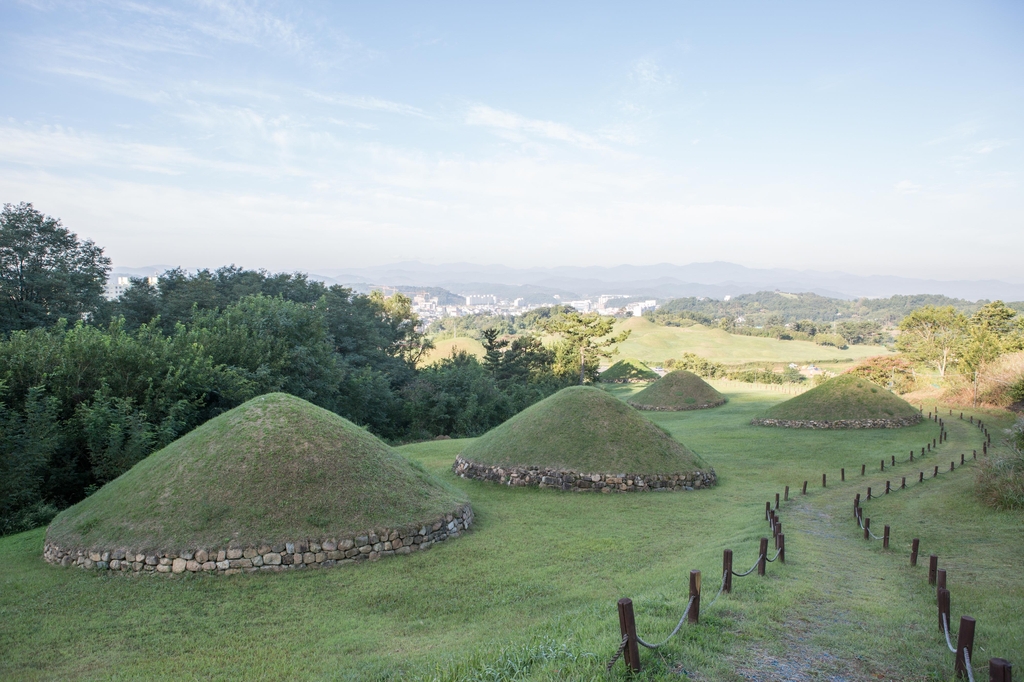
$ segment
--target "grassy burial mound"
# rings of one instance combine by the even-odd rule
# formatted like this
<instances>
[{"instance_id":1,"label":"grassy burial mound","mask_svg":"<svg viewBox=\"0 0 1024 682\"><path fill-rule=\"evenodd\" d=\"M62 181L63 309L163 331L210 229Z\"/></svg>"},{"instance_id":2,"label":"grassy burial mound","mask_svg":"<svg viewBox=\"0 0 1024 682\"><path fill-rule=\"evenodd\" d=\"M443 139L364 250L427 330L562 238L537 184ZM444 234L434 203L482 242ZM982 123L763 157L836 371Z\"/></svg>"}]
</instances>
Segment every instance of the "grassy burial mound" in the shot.
<instances>
[{"instance_id":1,"label":"grassy burial mound","mask_svg":"<svg viewBox=\"0 0 1024 682\"><path fill-rule=\"evenodd\" d=\"M470 524L473 515L465 497L348 420L291 395L279 393L260 396L212 420L155 453L83 501L59 514L47 530L46 558L52 562L123 570L173 572L206 570L221 571L271 567L326 566L414 551L454 536Z\"/></svg>"},{"instance_id":2,"label":"grassy burial mound","mask_svg":"<svg viewBox=\"0 0 1024 682\"><path fill-rule=\"evenodd\" d=\"M600 374L601 382L614 383L635 383L653 381L658 379L659 375L642 362L634 358L626 358L617 362Z\"/></svg>"},{"instance_id":3,"label":"grassy burial mound","mask_svg":"<svg viewBox=\"0 0 1024 682\"><path fill-rule=\"evenodd\" d=\"M636 409L659 411L679 411L710 408L725 404L725 398L715 389L694 373L684 370L678 370L669 373L656 382L629 398L628 403Z\"/></svg>"},{"instance_id":4,"label":"grassy burial mound","mask_svg":"<svg viewBox=\"0 0 1024 682\"><path fill-rule=\"evenodd\" d=\"M633 491L650 490L680 490L705 487L715 484L715 475L698 456L629 406L600 389L580 386L567 388L535 404L476 440L460 453L453 468L461 477L497 481L510 485L535 485L571 490Z\"/></svg>"},{"instance_id":5,"label":"grassy burial mound","mask_svg":"<svg viewBox=\"0 0 1024 682\"><path fill-rule=\"evenodd\" d=\"M918 410L894 394L863 378L850 374L844 374L827 381L817 387L769 409L763 418L752 420L755 425L801 428L894 428L912 425L922 421Z\"/></svg>"}]
</instances>

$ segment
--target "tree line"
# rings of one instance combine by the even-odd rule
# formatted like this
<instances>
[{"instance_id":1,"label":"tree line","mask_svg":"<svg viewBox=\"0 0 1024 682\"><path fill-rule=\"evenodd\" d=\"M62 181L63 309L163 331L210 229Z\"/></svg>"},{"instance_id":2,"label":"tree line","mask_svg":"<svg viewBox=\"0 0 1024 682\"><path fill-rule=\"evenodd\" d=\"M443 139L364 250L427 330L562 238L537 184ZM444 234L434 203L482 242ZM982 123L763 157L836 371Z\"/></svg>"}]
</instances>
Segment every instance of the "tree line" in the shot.
<instances>
[{"instance_id":1,"label":"tree line","mask_svg":"<svg viewBox=\"0 0 1024 682\"><path fill-rule=\"evenodd\" d=\"M114 301L101 296L111 263L99 246L78 237L56 220L23 203L5 205L0 216L0 535L45 524L60 509L74 503L150 454L211 418L263 393L285 391L342 415L390 442L480 434L581 376L593 380L604 348L588 336L570 337L550 349L528 335L506 340L496 329L483 362L463 352L422 369L417 363L431 344L420 330L409 297L358 294L347 288L309 280L305 275L248 270L232 266L189 273L177 268L161 274L155 285L138 278Z\"/></svg>"}]
</instances>

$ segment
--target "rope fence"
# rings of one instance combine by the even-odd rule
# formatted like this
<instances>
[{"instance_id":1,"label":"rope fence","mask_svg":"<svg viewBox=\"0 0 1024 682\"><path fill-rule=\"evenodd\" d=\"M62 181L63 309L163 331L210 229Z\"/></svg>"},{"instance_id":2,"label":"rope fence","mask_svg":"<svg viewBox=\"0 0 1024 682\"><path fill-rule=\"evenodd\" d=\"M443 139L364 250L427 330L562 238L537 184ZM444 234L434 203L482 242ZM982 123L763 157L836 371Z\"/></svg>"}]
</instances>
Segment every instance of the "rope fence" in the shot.
<instances>
[{"instance_id":1,"label":"rope fence","mask_svg":"<svg viewBox=\"0 0 1024 682\"><path fill-rule=\"evenodd\" d=\"M629 671L640 672L639 646L654 650L667 645L680 631L685 622L698 626L701 607L701 571L691 570L688 602L676 626L664 640L655 644L650 644L637 635L632 599L624 598L617 601L621 639L617 650L605 666L609 672L621 657ZM946 587L946 570L938 568L938 557L934 554L929 557L928 582L937 586L940 631L944 634L947 647L955 654L954 673L974 682L971 654L974 646L975 619L966 615L961 616L957 637L957 646L953 645L949 628L950 606L949 591ZM723 551L722 581L718 592L705 608L710 609L724 593L732 593L732 579L749 576L756 571L759 576L765 576L767 563L778 561L785 564L785 537L779 515L780 495L776 493L773 507L771 502L765 503L765 518L770 526L776 549L775 555L769 559L768 537L761 537L757 560L748 570L741 572L733 571L733 552L730 548ZM864 516L859 492L854 500L854 516L867 541L880 540L886 550L890 546L891 528L886 524L881 537L872 531L869 518ZM947 442L949 434L937 408L928 412L928 419L941 427L938 436L921 448L919 458L938 452L938 445ZM1012 665L1003 658L990 658L990 682L1012 682ZM879 498L899 490L905 490L914 485L912 478L909 485L906 477L902 475L898 486L893 486L890 480L885 481L885 495L873 495L871 486L866 489L865 501ZM970 415L966 421L961 411L959 419L977 427L983 435L982 454L986 455L992 438L983 421ZM911 449L908 459L898 461L895 455L880 461L880 470L915 461L915 452ZM920 539L912 540L911 565L916 567L920 549ZM931 479L958 469L954 458L947 472L934 465ZM783 501L790 502L790 486L785 486ZM841 468L839 481L846 482L846 468ZM925 472L920 470L917 485L925 482ZM963 452L960 457L960 467L969 463ZM822 473L822 488L827 488L827 474ZM806 496L809 481L804 481L801 490ZM861 476L867 476L866 464L861 464ZM974 450L970 461L977 461L978 451Z\"/></svg>"},{"instance_id":2,"label":"rope fence","mask_svg":"<svg viewBox=\"0 0 1024 682\"><path fill-rule=\"evenodd\" d=\"M637 634L633 604L630 598L622 598L617 602L621 638L619 647L606 665L606 670L610 671L621 657L629 671L638 672L642 669L639 654L639 646L654 650L663 647L673 639L687 622L695 626L699 624L701 608L701 570L691 570L689 577L689 598L681 617L675 627L665 639L655 644L649 643ZM733 549L723 549L722 579L717 595L704 607L705 612L713 606L724 593L732 593L732 577L746 577L756 570L760 576L765 575L766 562L778 560L785 564L785 536L781 532L781 522L776 511L767 502L766 507L766 517L771 527L777 550L774 558L768 559L768 537L760 538L757 562L748 570L740 573L733 570Z\"/></svg>"}]
</instances>

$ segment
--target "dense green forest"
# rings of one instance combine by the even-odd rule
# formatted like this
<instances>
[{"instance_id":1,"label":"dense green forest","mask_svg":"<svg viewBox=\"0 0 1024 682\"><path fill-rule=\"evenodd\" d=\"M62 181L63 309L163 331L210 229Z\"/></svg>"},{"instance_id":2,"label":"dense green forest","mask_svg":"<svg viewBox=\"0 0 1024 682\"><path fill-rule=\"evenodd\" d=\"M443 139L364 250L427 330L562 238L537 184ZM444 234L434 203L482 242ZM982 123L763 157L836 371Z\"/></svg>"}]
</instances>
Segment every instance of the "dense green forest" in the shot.
<instances>
[{"instance_id":1,"label":"dense green forest","mask_svg":"<svg viewBox=\"0 0 1024 682\"><path fill-rule=\"evenodd\" d=\"M333 411L391 441L480 434L541 398L579 379L579 353L547 349L527 336L510 343L493 337L483 362L463 353L422 370L415 366L428 345L406 296L360 295L347 288L311 281L303 274L276 274L233 267L189 273L177 268L161 274L155 286L139 278L115 301L101 297L110 265L101 248L77 236L28 204L7 205L0 220L0 483L0 535L46 523L58 509L74 503L149 454L220 413L264 392L285 391Z\"/></svg>"}]
</instances>

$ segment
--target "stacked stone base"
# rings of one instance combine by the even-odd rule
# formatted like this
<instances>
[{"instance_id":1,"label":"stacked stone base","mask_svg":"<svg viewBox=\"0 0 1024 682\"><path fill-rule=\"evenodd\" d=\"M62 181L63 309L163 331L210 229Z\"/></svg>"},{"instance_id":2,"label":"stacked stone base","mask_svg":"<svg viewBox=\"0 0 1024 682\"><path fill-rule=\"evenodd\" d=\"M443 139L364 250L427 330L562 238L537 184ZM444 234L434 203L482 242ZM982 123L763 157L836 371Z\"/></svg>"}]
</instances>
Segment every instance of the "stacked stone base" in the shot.
<instances>
[{"instance_id":1,"label":"stacked stone base","mask_svg":"<svg viewBox=\"0 0 1024 682\"><path fill-rule=\"evenodd\" d=\"M531 467L503 467L481 464L457 456L453 468L454 473L462 478L491 481L511 486L533 486L579 492L600 492L605 493L622 492L689 491L714 486L718 480L713 469L676 474L591 474L558 469Z\"/></svg>"},{"instance_id":2,"label":"stacked stone base","mask_svg":"<svg viewBox=\"0 0 1024 682\"><path fill-rule=\"evenodd\" d=\"M921 422L923 418L919 415L907 418L885 419L838 420L830 421L800 420L756 419L751 421L751 425L773 427L815 429L884 429L901 428L915 425Z\"/></svg>"},{"instance_id":3,"label":"stacked stone base","mask_svg":"<svg viewBox=\"0 0 1024 682\"><path fill-rule=\"evenodd\" d=\"M626 402L632 407L638 410L647 411L664 411L668 412L681 411L688 411L702 409L707 409L717 407L726 403L725 399L711 403L695 404L691 406L675 407L666 407L649 405L631 402Z\"/></svg>"},{"instance_id":4,"label":"stacked stone base","mask_svg":"<svg viewBox=\"0 0 1024 682\"><path fill-rule=\"evenodd\" d=\"M471 506L467 502L450 513L418 526L372 531L353 537L242 546L232 545L219 549L198 548L187 552L145 552L122 548L106 550L96 549L64 549L48 541L44 547L44 559L50 563L87 569L108 570L128 574L148 574L216 573L228 575L249 572L330 568L427 550L437 543L457 538L471 526L474 518Z\"/></svg>"}]
</instances>

